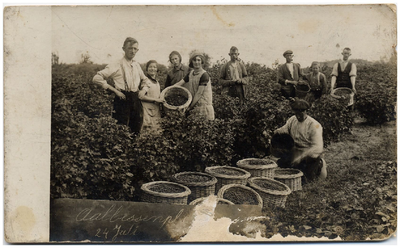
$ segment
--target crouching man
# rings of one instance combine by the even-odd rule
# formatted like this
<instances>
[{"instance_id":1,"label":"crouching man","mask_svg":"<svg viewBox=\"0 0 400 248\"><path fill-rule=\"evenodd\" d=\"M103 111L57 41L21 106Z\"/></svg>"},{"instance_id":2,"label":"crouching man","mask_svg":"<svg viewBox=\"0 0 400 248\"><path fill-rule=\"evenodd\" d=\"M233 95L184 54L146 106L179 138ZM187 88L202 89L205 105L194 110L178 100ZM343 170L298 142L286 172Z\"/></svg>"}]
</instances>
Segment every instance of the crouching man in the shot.
<instances>
[{"instance_id":1,"label":"crouching man","mask_svg":"<svg viewBox=\"0 0 400 248\"><path fill-rule=\"evenodd\" d=\"M285 125L275 131L271 144L273 150L274 144L274 138L276 144L277 136L282 135L289 135L293 139L291 147L287 147L289 142L285 141L285 144L281 144L281 147L286 145L286 150L280 153L280 158L277 162L279 167L288 168L295 168L301 170L304 174L306 181L312 181L316 179L325 179L327 175L326 164L324 160L321 156L323 152L323 129L320 123L311 117L307 115L307 111L310 107L309 103L304 100L295 98L297 99L291 101L291 105L294 115L288 119Z\"/></svg>"}]
</instances>

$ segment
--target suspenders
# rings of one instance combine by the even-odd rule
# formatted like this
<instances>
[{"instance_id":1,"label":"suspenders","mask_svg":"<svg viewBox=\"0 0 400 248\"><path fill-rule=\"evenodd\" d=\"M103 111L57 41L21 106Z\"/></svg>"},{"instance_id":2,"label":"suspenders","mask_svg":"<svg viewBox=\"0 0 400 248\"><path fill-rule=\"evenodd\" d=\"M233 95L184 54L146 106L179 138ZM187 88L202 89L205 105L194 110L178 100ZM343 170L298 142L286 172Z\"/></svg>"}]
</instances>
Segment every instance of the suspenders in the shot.
<instances>
[{"instance_id":1,"label":"suspenders","mask_svg":"<svg viewBox=\"0 0 400 248\"><path fill-rule=\"evenodd\" d=\"M127 83L126 78L124 67L122 63L123 63L121 60L120 66L122 71L124 83L125 83L125 91L129 91L129 87Z\"/></svg>"}]
</instances>

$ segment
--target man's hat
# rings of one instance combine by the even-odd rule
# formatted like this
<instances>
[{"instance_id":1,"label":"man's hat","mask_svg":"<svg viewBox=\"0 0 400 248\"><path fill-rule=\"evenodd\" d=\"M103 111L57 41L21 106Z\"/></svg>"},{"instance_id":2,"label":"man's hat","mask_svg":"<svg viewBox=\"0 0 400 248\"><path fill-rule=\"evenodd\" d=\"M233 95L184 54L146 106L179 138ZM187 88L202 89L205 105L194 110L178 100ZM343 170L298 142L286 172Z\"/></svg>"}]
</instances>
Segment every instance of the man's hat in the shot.
<instances>
[{"instance_id":1,"label":"man's hat","mask_svg":"<svg viewBox=\"0 0 400 248\"><path fill-rule=\"evenodd\" d=\"M284 52L283 55L284 56L287 54L293 54L293 51L292 50L288 50Z\"/></svg>"},{"instance_id":2,"label":"man's hat","mask_svg":"<svg viewBox=\"0 0 400 248\"><path fill-rule=\"evenodd\" d=\"M303 111L308 110L310 108L310 104L305 100L297 98L292 98L290 104L291 108L294 110Z\"/></svg>"}]
</instances>

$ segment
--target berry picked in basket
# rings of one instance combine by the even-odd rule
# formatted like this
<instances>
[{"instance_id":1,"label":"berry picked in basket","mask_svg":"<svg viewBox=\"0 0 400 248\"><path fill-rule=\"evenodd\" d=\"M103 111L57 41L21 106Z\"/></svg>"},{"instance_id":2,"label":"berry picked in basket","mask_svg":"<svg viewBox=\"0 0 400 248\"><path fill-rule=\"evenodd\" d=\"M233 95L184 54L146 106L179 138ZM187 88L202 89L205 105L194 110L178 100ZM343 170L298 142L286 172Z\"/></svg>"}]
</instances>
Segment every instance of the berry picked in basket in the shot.
<instances>
[{"instance_id":1,"label":"berry picked in basket","mask_svg":"<svg viewBox=\"0 0 400 248\"><path fill-rule=\"evenodd\" d=\"M211 167L206 167L205 172L217 178L216 190L216 194L222 186L230 184L239 184L246 185L247 181L247 180L251 175L250 173L245 170L239 168L227 166L215 166Z\"/></svg>"},{"instance_id":2,"label":"berry picked in basket","mask_svg":"<svg viewBox=\"0 0 400 248\"><path fill-rule=\"evenodd\" d=\"M192 101L192 96L190 92L185 88L180 86L172 86L174 87L169 87L164 89L161 93L160 98L165 100L163 104L165 112L168 114L172 112L185 112L187 108L188 108Z\"/></svg>"},{"instance_id":3,"label":"berry picked in basket","mask_svg":"<svg viewBox=\"0 0 400 248\"><path fill-rule=\"evenodd\" d=\"M274 176L274 170L277 166L277 164L273 161L269 159L248 158L246 159L240 160L237 162L237 166L247 171L251 174L252 177L266 177L273 178Z\"/></svg>"},{"instance_id":4,"label":"berry picked in basket","mask_svg":"<svg viewBox=\"0 0 400 248\"><path fill-rule=\"evenodd\" d=\"M146 202L155 203L164 203L182 205L187 205L188 197L191 193L190 189L183 185L176 183L164 181L158 181L154 182L147 183L142 185L141 189L143 192L142 201Z\"/></svg>"},{"instance_id":5,"label":"berry picked in basket","mask_svg":"<svg viewBox=\"0 0 400 248\"><path fill-rule=\"evenodd\" d=\"M292 192L288 186L278 181L269 178L263 177L254 177L249 179L249 183L250 187L254 189L262 197L263 201L263 205L264 209L268 208L272 208L279 207L284 208L286 201L288 195Z\"/></svg>"},{"instance_id":6,"label":"berry picked in basket","mask_svg":"<svg viewBox=\"0 0 400 248\"><path fill-rule=\"evenodd\" d=\"M206 197L215 193L215 185L217 182L216 178L206 173L196 172L183 172L173 175L173 180L178 183L187 186L191 190L191 194L189 195L188 200L190 202L198 198Z\"/></svg>"},{"instance_id":7,"label":"berry picked in basket","mask_svg":"<svg viewBox=\"0 0 400 248\"><path fill-rule=\"evenodd\" d=\"M260 206L261 209L263 205L263 201L261 197L256 191L249 187L243 185L237 184L230 184L224 186L220 189L218 193L218 197L221 198L225 199L235 204L236 205L256 205Z\"/></svg>"}]
</instances>

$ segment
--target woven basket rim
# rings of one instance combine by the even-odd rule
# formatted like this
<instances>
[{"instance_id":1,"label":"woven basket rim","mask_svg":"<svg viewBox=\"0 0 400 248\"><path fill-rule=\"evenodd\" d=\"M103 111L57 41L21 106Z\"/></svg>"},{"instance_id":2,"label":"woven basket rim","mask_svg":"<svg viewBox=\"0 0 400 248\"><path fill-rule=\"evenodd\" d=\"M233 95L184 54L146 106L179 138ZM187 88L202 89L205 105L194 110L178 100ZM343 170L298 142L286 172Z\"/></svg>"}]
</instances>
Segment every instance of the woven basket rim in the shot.
<instances>
[{"instance_id":1,"label":"woven basket rim","mask_svg":"<svg viewBox=\"0 0 400 248\"><path fill-rule=\"evenodd\" d=\"M263 177L253 177L248 180L248 184L253 188L265 193L276 195L281 195L283 196L288 195L292 192L290 188L285 184L275 180L269 178ZM257 183L253 182L257 180L266 180L279 185L285 188L285 190L284 191L276 190L272 190L263 188L256 184Z\"/></svg>"},{"instance_id":2,"label":"woven basket rim","mask_svg":"<svg viewBox=\"0 0 400 248\"><path fill-rule=\"evenodd\" d=\"M165 181L154 181L156 182L151 182L144 184L141 186L141 190L142 190L147 193L152 195L157 196L168 198L178 198L185 197L191 194L191 190L187 187L178 183L171 182ZM185 191L184 192L176 193L170 193L156 192L149 189L152 186L156 184L170 184L174 185L179 186L185 189Z\"/></svg>"},{"instance_id":3,"label":"woven basket rim","mask_svg":"<svg viewBox=\"0 0 400 248\"><path fill-rule=\"evenodd\" d=\"M211 186L216 184L217 183L217 179L213 176L207 173L199 172L182 172L180 173L175 174L171 177L178 183L183 184L187 186ZM203 182L185 182L179 179L178 177L182 175L187 175L189 174L200 175L209 177L210 179L209 181Z\"/></svg>"},{"instance_id":4,"label":"woven basket rim","mask_svg":"<svg viewBox=\"0 0 400 248\"><path fill-rule=\"evenodd\" d=\"M297 169L289 168L276 168L274 178L284 179L288 179L297 178L303 176L303 172ZM296 174L286 175L282 175L277 174L277 171L291 171L296 172Z\"/></svg>"},{"instance_id":5,"label":"woven basket rim","mask_svg":"<svg viewBox=\"0 0 400 248\"><path fill-rule=\"evenodd\" d=\"M207 167L205 170L206 173L208 173L213 176L218 178L233 179L246 179L250 177L251 175L250 173L240 168L228 166L213 166L211 167ZM231 169L239 171L245 174L238 176L231 175L221 174L212 171L215 169L217 169L218 168Z\"/></svg>"},{"instance_id":6,"label":"woven basket rim","mask_svg":"<svg viewBox=\"0 0 400 248\"><path fill-rule=\"evenodd\" d=\"M206 197L202 197L198 198L189 203L189 205L196 205L201 202L205 200L203 199L206 199ZM235 205L235 204L228 200L223 198L218 198L217 196L217 204L218 206L218 202L221 201L227 203L229 204L227 205Z\"/></svg>"},{"instance_id":7,"label":"woven basket rim","mask_svg":"<svg viewBox=\"0 0 400 248\"><path fill-rule=\"evenodd\" d=\"M229 188L237 187L248 190L255 194L258 201L258 204L256 204L262 208L263 206L263 200L261 196L253 189L247 186L240 184L227 184L220 188L217 195L218 198L223 198L224 200L223 196L226 190L231 189ZM239 203L238 205L240 205Z\"/></svg>"},{"instance_id":8,"label":"woven basket rim","mask_svg":"<svg viewBox=\"0 0 400 248\"><path fill-rule=\"evenodd\" d=\"M160 95L160 99L166 100L165 99L165 95L172 89L180 89L184 90L187 94L188 95L188 99L186 103L182 105L178 106L174 106L169 104L165 101L163 103L164 106L169 109L174 110L181 109L185 109L191 104L192 100L192 96L190 92L190 91L183 87L179 86L170 86L172 87L168 87L163 90Z\"/></svg>"},{"instance_id":9,"label":"woven basket rim","mask_svg":"<svg viewBox=\"0 0 400 248\"><path fill-rule=\"evenodd\" d=\"M247 159L243 159L238 161L237 164L238 167L246 169L260 170L276 168L277 166L277 164L273 161L269 159L268 159L248 158ZM244 163L251 160L261 160L266 162L269 164L263 165L251 165Z\"/></svg>"},{"instance_id":10,"label":"woven basket rim","mask_svg":"<svg viewBox=\"0 0 400 248\"><path fill-rule=\"evenodd\" d=\"M350 93L348 94L353 94L354 93L350 88L342 87L337 87L339 88L335 88L332 92L332 94L334 94L338 91L342 90L347 91Z\"/></svg>"}]
</instances>

